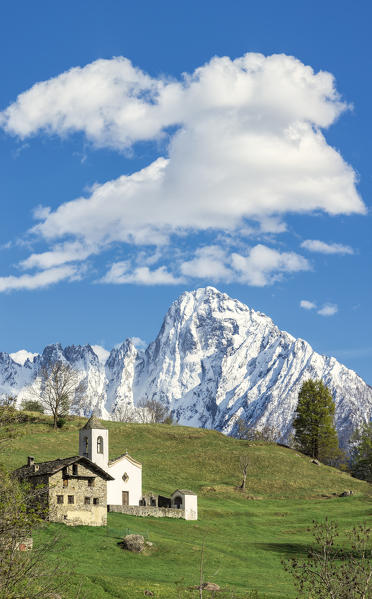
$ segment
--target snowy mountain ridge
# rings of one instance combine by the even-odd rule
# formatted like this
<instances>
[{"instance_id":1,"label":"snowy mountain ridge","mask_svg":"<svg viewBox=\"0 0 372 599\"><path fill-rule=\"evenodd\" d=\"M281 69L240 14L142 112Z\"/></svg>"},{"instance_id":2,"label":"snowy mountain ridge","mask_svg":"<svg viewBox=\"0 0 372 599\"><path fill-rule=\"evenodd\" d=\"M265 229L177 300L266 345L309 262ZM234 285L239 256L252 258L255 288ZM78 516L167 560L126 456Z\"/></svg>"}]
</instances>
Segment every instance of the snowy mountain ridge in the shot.
<instances>
[{"instance_id":1,"label":"snowy mountain ridge","mask_svg":"<svg viewBox=\"0 0 372 599\"><path fill-rule=\"evenodd\" d=\"M19 401L28 397L29 389L43 364L59 360L69 363L87 383L87 392L84 401L73 407L74 412L87 416L94 410L102 417L109 418L128 409L133 413L141 399L154 398L166 404L180 424L217 429L225 433L233 433L238 418L244 418L249 425L260 428L266 425L277 428L283 438L289 433L299 390L303 381L309 378L321 378L331 391L336 404L336 424L341 440L345 444L353 430L372 415L372 389L353 371L340 364L335 358L317 354L307 342L279 329L268 316L254 310L210 286L182 294L170 307L157 337L144 351L137 350L130 338L106 354L100 346L70 346L63 349L60 344L49 345L38 355L19 352L15 354L0 353L0 394L17 394Z\"/></svg>"}]
</instances>

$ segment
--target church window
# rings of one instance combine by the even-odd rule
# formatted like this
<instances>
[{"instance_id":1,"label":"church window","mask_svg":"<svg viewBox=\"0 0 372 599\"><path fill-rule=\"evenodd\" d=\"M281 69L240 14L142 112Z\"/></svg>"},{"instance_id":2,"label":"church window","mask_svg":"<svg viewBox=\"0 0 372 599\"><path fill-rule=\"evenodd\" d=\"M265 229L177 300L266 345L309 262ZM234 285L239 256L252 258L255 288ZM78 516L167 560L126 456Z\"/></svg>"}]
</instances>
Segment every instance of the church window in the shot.
<instances>
[{"instance_id":1,"label":"church window","mask_svg":"<svg viewBox=\"0 0 372 599\"><path fill-rule=\"evenodd\" d=\"M122 479L125 483L126 482L129 480L129 475L125 472L122 477Z\"/></svg>"},{"instance_id":2,"label":"church window","mask_svg":"<svg viewBox=\"0 0 372 599\"><path fill-rule=\"evenodd\" d=\"M63 487L68 487L68 479L66 478L67 479L63 479Z\"/></svg>"},{"instance_id":3,"label":"church window","mask_svg":"<svg viewBox=\"0 0 372 599\"><path fill-rule=\"evenodd\" d=\"M88 437L84 437L84 454L87 458L88 456L88 452L89 446Z\"/></svg>"},{"instance_id":4,"label":"church window","mask_svg":"<svg viewBox=\"0 0 372 599\"><path fill-rule=\"evenodd\" d=\"M64 502L64 496L62 495L57 495L57 504L63 504Z\"/></svg>"},{"instance_id":5,"label":"church window","mask_svg":"<svg viewBox=\"0 0 372 599\"><path fill-rule=\"evenodd\" d=\"M74 496L72 495L68 495L68 504L74 504Z\"/></svg>"},{"instance_id":6,"label":"church window","mask_svg":"<svg viewBox=\"0 0 372 599\"><path fill-rule=\"evenodd\" d=\"M85 497L84 503L86 504L84 505L90 505L91 499L90 497Z\"/></svg>"},{"instance_id":7,"label":"church window","mask_svg":"<svg viewBox=\"0 0 372 599\"><path fill-rule=\"evenodd\" d=\"M99 505L99 498L93 498L93 504L95 505Z\"/></svg>"},{"instance_id":8,"label":"church window","mask_svg":"<svg viewBox=\"0 0 372 599\"><path fill-rule=\"evenodd\" d=\"M93 487L94 485L94 478L90 478L89 480L88 478L88 485L89 487Z\"/></svg>"},{"instance_id":9,"label":"church window","mask_svg":"<svg viewBox=\"0 0 372 599\"><path fill-rule=\"evenodd\" d=\"M73 475L78 475L78 468L77 464L73 464Z\"/></svg>"},{"instance_id":10,"label":"church window","mask_svg":"<svg viewBox=\"0 0 372 599\"><path fill-rule=\"evenodd\" d=\"M103 454L103 439L100 435L97 439L97 453L102 454Z\"/></svg>"}]
</instances>

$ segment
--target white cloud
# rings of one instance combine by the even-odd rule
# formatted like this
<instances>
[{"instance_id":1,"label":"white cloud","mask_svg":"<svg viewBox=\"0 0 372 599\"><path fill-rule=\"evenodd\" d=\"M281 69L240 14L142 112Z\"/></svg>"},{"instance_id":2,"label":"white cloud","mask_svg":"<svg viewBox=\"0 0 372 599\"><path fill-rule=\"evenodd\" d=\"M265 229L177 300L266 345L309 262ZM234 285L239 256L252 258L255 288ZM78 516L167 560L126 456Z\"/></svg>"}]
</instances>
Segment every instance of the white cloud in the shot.
<instances>
[{"instance_id":1,"label":"white cloud","mask_svg":"<svg viewBox=\"0 0 372 599\"><path fill-rule=\"evenodd\" d=\"M260 244L252 248L247 257L236 253L232 254L232 266L239 274L239 280L254 286L264 286L272 283L281 278L282 273L287 273L310 270L310 266L307 260L303 257L293 252L281 252Z\"/></svg>"},{"instance_id":2,"label":"white cloud","mask_svg":"<svg viewBox=\"0 0 372 599\"><path fill-rule=\"evenodd\" d=\"M277 233L285 230L283 216L287 213L310 213L320 210L330 214L364 213L366 209L356 189L357 175L337 151L328 144L321 130L330 126L348 106L342 102L336 90L333 76L325 72L316 73L293 57L282 55L265 56L251 53L237 59L218 57L177 81L162 77L154 78L136 68L125 58L98 60L82 68L78 67L49 80L36 84L0 114L0 124L7 132L23 139L41 133L64 136L80 130L94 146L128 150L138 141L164 139L167 143L165 154L141 170L92 187L85 197L66 202L53 211L38 206L34 216L40 221L32 230L51 245L48 251L30 256L20 264L24 268L50 268L72 261L83 260L117 242L140 246L164 245L187 233L213 230L231 233L250 229L247 220L259 222L262 232ZM219 280L238 279L252 285L267 285L283 273L309 269L306 259L292 252L280 252L258 245L247 256L234 252L229 260L198 247L193 258L182 263L180 275L174 275L163 266L150 270L150 263L131 268L126 261L114 263L102 280L111 283L174 284L184 281L185 276L207 276Z\"/></svg>"},{"instance_id":3,"label":"white cloud","mask_svg":"<svg viewBox=\"0 0 372 599\"><path fill-rule=\"evenodd\" d=\"M27 359L28 359L32 362L34 358L38 355L40 354L36 353L33 353L23 349L16 352L9 354L13 361L23 366Z\"/></svg>"},{"instance_id":4,"label":"white cloud","mask_svg":"<svg viewBox=\"0 0 372 599\"><path fill-rule=\"evenodd\" d=\"M110 354L110 352L100 345L91 345L92 348L98 359L101 364L105 364Z\"/></svg>"},{"instance_id":5,"label":"white cloud","mask_svg":"<svg viewBox=\"0 0 372 599\"><path fill-rule=\"evenodd\" d=\"M317 311L318 314L322 316L331 316L335 315L338 311L338 306L335 304L325 304L322 308Z\"/></svg>"},{"instance_id":6,"label":"white cloud","mask_svg":"<svg viewBox=\"0 0 372 599\"><path fill-rule=\"evenodd\" d=\"M71 266L64 266L57 268L53 268L37 273L33 275L25 274L18 277L16 276L12 276L0 277L0 292L24 289L32 290L46 287L64 280L75 280L78 278L78 274L75 268Z\"/></svg>"},{"instance_id":7,"label":"white cloud","mask_svg":"<svg viewBox=\"0 0 372 599\"><path fill-rule=\"evenodd\" d=\"M310 301L306 300L301 300L300 305L301 308L308 310L314 309L317 307L316 304Z\"/></svg>"},{"instance_id":8,"label":"white cloud","mask_svg":"<svg viewBox=\"0 0 372 599\"><path fill-rule=\"evenodd\" d=\"M331 243L331 244L317 240L306 240L301 243L301 247L302 247L312 252L316 252L326 254L354 254L353 248L349 246L336 243Z\"/></svg>"},{"instance_id":9,"label":"white cloud","mask_svg":"<svg viewBox=\"0 0 372 599\"><path fill-rule=\"evenodd\" d=\"M202 278L215 281L248 283L253 286L264 286L269 285L282 277L283 273L297 272L311 269L308 261L303 257L292 252L280 252L259 243L244 254L234 252L228 253L220 247L212 246L197 249L194 258L181 264L181 273L192 278Z\"/></svg>"},{"instance_id":10,"label":"white cloud","mask_svg":"<svg viewBox=\"0 0 372 599\"><path fill-rule=\"evenodd\" d=\"M130 338L135 347L139 350L143 350L147 348L148 345L147 342L139 337L132 337Z\"/></svg>"},{"instance_id":11,"label":"white cloud","mask_svg":"<svg viewBox=\"0 0 372 599\"><path fill-rule=\"evenodd\" d=\"M212 281L220 281L229 282L232 278L233 275L231 269L225 263L228 259L225 251L219 247L214 245L198 248L195 252L195 256L190 260L182 263L180 269L182 274L192 278L201 278L208 279Z\"/></svg>"},{"instance_id":12,"label":"white cloud","mask_svg":"<svg viewBox=\"0 0 372 599\"><path fill-rule=\"evenodd\" d=\"M44 252L39 254L32 254L26 259L20 262L21 268L26 269L36 268L41 269L46 269L61 265L69 262L85 260L88 256L97 251L98 248L88 247L81 243L76 241L77 242L67 242L62 244L58 244L53 247L51 251Z\"/></svg>"},{"instance_id":13,"label":"white cloud","mask_svg":"<svg viewBox=\"0 0 372 599\"><path fill-rule=\"evenodd\" d=\"M109 270L103 278L99 282L105 283L122 284L135 283L133 284L151 285L178 284L184 282L184 278L178 278L169 273L166 268L162 266L154 270L150 270L147 266L140 266L133 269L128 261L121 261L112 264Z\"/></svg>"},{"instance_id":14,"label":"white cloud","mask_svg":"<svg viewBox=\"0 0 372 599\"><path fill-rule=\"evenodd\" d=\"M105 276L99 282L119 284L135 283L142 284L175 284L184 283L193 279L202 279L215 282L221 281L225 283L234 282L247 283L254 286L264 286L269 285L282 278L284 273L291 273L311 269L308 261L303 257L292 252L280 252L258 243L254 248L246 249L244 254L233 252L225 248L215 245L201 247L196 249L193 255L187 260L182 260L181 252L173 259L171 272L163 265L151 271L145 264L134 265L129 261L124 261L113 263Z\"/></svg>"}]
</instances>

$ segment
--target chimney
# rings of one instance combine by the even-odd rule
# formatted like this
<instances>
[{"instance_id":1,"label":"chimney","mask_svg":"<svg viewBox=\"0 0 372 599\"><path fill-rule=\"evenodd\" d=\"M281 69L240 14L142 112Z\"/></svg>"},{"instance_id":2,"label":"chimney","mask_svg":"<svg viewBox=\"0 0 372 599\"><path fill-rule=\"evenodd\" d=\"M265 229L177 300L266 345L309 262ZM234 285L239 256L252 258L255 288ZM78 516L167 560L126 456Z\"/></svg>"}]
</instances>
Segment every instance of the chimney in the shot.
<instances>
[{"instance_id":1,"label":"chimney","mask_svg":"<svg viewBox=\"0 0 372 599\"><path fill-rule=\"evenodd\" d=\"M34 464L34 457L30 456L28 456L27 462L27 466L33 466Z\"/></svg>"}]
</instances>

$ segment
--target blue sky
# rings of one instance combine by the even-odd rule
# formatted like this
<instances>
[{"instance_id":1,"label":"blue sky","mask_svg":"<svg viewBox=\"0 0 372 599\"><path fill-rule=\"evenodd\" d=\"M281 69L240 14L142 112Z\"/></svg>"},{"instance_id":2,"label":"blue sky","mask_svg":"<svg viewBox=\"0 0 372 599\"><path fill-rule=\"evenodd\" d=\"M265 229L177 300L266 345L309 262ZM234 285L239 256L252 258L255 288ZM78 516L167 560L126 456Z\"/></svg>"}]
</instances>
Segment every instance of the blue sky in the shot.
<instances>
[{"instance_id":1,"label":"blue sky","mask_svg":"<svg viewBox=\"0 0 372 599\"><path fill-rule=\"evenodd\" d=\"M316 351L333 355L372 384L371 253L371 9L368 3L300 1L167 2L67 1L59 4L44 1L3 3L0 27L1 68L0 108L1 206L0 269L1 350L11 352L24 348L37 353L48 343L113 345L132 335L150 342L155 336L169 304L183 291L210 284L272 317L277 326L309 341Z\"/></svg>"}]
</instances>

